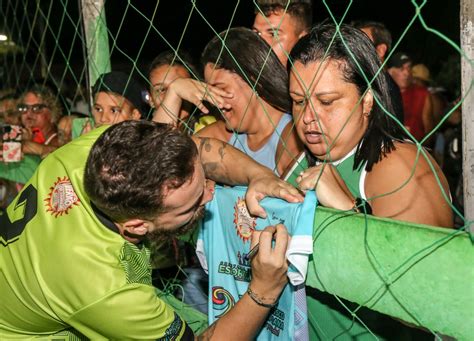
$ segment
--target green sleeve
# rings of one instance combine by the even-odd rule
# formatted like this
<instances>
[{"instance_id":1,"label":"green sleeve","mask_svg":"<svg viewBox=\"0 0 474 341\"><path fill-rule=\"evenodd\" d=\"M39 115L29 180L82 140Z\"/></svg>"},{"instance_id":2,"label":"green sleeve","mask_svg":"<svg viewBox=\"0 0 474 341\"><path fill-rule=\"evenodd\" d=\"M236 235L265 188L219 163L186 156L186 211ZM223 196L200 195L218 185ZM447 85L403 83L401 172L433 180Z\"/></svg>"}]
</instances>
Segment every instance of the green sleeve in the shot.
<instances>
[{"instance_id":1,"label":"green sleeve","mask_svg":"<svg viewBox=\"0 0 474 341\"><path fill-rule=\"evenodd\" d=\"M185 339L190 333L189 327L173 309L156 296L155 289L151 286L139 284L128 284L78 311L65 322L89 338L94 340L103 339Z\"/></svg>"}]
</instances>

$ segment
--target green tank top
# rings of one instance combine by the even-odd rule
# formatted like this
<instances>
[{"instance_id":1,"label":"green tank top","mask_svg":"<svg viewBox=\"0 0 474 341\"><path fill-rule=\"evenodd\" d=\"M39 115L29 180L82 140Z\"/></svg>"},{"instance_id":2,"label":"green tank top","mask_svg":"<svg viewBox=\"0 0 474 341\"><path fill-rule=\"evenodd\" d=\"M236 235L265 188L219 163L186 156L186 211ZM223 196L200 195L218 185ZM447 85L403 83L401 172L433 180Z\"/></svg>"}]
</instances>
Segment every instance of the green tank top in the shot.
<instances>
[{"instance_id":1,"label":"green tank top","mask_svg":"<svg viewBox=\"0 0 474 341\"><path fill-rule=\"evenodd\" d=\"M341 159L332 163L334 165L347 186L354 197L360 197L366 200L365 191L361 194L360 187L364 185L366 173L365 170L365 164L361 167L355 170L353 168L355 160L355 153L356 149L354 149ZM285 180L296 187L296 179L301 172L309 167L304 152L298 158L286 177Z\"/></svg>"},{"instance_id":2,"label":"green tank top","mask_svg":"<svg viewBox=\"0 0 474 341\"><path fill-rule=\"evenodd\" d=\"M365 190L362 194L360 190L361 182L361 177L364 176L365 181L365 164L361 167L355 170L353 169L355 160L355 149L350 152L350 153L340 160L333 163L337 170L352 194L356 198L360 197L365 199Z\"/></svg>"}]
</instances>

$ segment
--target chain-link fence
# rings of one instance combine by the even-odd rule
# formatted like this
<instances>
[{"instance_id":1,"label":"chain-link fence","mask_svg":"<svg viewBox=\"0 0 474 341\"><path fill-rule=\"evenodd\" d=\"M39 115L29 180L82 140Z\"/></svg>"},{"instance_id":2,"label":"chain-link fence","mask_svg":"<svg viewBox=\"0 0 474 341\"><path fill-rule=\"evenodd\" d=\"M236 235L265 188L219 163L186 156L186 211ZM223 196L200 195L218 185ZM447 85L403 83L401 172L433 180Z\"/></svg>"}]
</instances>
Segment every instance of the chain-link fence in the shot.
<instances>
[{"instance_id":1,"label":"chain-link fence","mask_svg":"<svg viewBox=\"0 0 474 341\"><path fill-rule=\"evenodd\" d=\"M470 222L465 218L463 202L461 104L471 95L472 79L468 83L467 90L461 93L461 60L472 68L472 60L459 44L459 4L440 5L430 0L397 2L382 5L368 1L322 1L313 4L312 21L336 24L335 39L341 35L340 25L368 18L386 22L392 32L393 40L382 67L372 79L364 74L363 82L368 86L357 102L358 107L385 67L400 66L393 60L402 52L409 52L411 64L426 64L432 70L421 78L439 99L442 107L433 117L429 130L420 137L376 95L373 100L416 147L416 162L426 163L427 172L439 174L435 159L448 179L436 175L436 200L442 200L452 209L456 229L430 228L416 224L424 220L400 218L410 223L326 209L317 209L314 230L314 252L308 276L309 315L312 339L380 339L441 338L444 334L467 340L472 336L473 288L472 247L468 233ZM294 88L284 88L292 93L292 106L287 93L273 100L261 85L267 72L278 78L278 73L265 70L275 57L269 44L261 66L252 59L245 63L245 40L233 37L231 27L242 26L252 28L255 16L260 14L269 25L269 15L254 1L103 1L21 1L3 1L1 6L0 77L2 97L17 99L34 84L46 85L53 90L62 106L62 116L74 114L80 119L93 117L93 95L91 89L102 73L112 70L124 72L140 82L149 93L143 93L143 99L148 101L143 117L151 119L159 102L163 100L173 74L173 66L180 65L191 79L217 85L216 76L228 57L235 78L233 84L245 84L252 92L240 93L242 112L239 122L234 124L225 106L213 107L213 93L204 86L201 99L208 99L202 107L190 105L185 116L172 108L164 108L165 113L191 132L216 122L226 126L217 135L229 141L235 134L259 134L260 145L265 136L252 130L252 126L269 128L269 132L284 141L273 169L294 179L307 166L301 157L303 148L293 150L289 134L294 133L302 116L294 116L297 109ZM294 61L288 51L284 54L294 78L302 83L300 97L308 101L304 108L318 114L323 110L310 101L313 84L319 81L315 75L307 82L300 66L302 58ZM24 184L37 164L26 158L22 167L3 164L0 177ZM281 21L269 33L274 36L273 49L283 49L284 27ZM288 125L289 132L278 128L279 119L292 110L294 123ZM221 64L208 62L215 57L208 43L213 38ZM164 64L163 81L155 82L152 73ZM163 51L169 51L167 60L154 65L152 60ZM391 195L393 190L371 197L367 195L369 201ZM348 117L338 135L350 127ZM254 150L249 137L245 149ZM411 178L398 184L401 189L409 183ZM349 44L343 38L341 43L350 51ZM251 31L236 32L243 36ZM221 91L234 91L222 86ZM252 65L256 74L249 74ZM239 139L232 144L243 144Z\"/></svg>"}]
</instances>

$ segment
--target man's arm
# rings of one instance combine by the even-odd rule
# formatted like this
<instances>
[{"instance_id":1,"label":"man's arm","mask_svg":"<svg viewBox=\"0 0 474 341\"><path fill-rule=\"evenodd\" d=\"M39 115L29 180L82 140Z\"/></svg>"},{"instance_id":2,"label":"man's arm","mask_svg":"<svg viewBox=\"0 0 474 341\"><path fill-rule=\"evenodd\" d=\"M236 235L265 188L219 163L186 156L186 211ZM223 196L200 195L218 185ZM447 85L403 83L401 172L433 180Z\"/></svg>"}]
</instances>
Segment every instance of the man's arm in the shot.
<instances>
[{"instance_id":1,"label":"man's arm","mask_svg":"<svg viewBox=\"0 0 474 341\"><path fill-rule=\"evenodd\" d=\"M252 269L252 279L249 286L255 297L266 305L271 305L277 302L280 295L287 282L287 271L288 267L285 255L289 241L289 237L286 228L280 224L275 226L269 226L262 231L254 231L252 235L251 249L259 242L259 251L252 259L251 263ZM249 294L244 294L237 303L229 312L214 323L196 339L201 340L253 340L263 324L271 308L257 304ZM272 240L275 244L272 249Z\"/></svg>"},{"instance_id":2,"label":"man's arm","mask_svg":"<svg viewBox=\"0 0 474 341\"><path fill-rule=\"evenodd\" d=\"M424 129L424 134L426 135L431 132L435 125L435 118L434 120L432 101L431 94L427 93L424 104L422 114L422 118Z\"/></svg>"},{"instance_id":3,"label":"man's arm","mask_svg":"<svg viewBox=\"0 0 474 341\"><path fill-rule=\"evenodd\" d=\"M248 185L246 200L250 214L266 217L265 213L258 203L262 199L266 196L276 197L281 198L289 202L299 202L303 201L303 196L297 189L284 181L279 179L270 169L261 165L245 154L228 144L218 140L209 138L201 138L192 136L198 148L200 159L207 177L217 182L229 185Z\"/></svg>"}]
</instances>

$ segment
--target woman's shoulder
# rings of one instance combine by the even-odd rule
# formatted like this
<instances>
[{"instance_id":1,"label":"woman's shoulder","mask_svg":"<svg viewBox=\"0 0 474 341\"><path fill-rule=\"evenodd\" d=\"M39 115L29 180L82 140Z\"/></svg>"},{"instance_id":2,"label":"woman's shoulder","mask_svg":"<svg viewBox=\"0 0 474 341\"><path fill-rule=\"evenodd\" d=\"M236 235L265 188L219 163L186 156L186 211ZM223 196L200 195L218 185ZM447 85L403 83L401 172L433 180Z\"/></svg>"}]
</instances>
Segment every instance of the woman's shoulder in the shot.
<instances>
[{"instance_id":1,"label":"woman's shoulder","mask_svg":"<svg viewBox=\"0 0 474 341\"><path fill-rule=\"evenodd\" d=\"M408 142L396 142L394 150L384 156L381 161L375 164L372 169L367 175L365 183L366 196L372 199L373 208L377 215L412 222L438 226L452 227L452 213L449 201L449 188L446 180L440 168L428 152L418 145Z\"/></svg>"},{"instance_id":2,"label":"woman's shoulder","mask_svg":"<svg viewBox=\"0 0 474 341\"><path fill-rule=\"evenodd\" d=\"M422 155L429 153L425 150L423 151L423 147L418 147L416 144L409 142L394 141L394 146L393 150L383 156L381 160L372 167L376 170L382 169L380 170L386 171L388 166L390 168L396 167L397 168L402 168L408 165L412 166L415 161L426 158Z\"/></svg>"},{"instance_id":3,"label":"woman's shoulder","mask_svg":"<svg viewBox=\"0 0 474 341\"><path fill-rule=\"evenodd\" d=\"M442 173L440 168L429 152L422 147L410 142L400 142L396 141L394 144L394 149L390 152L384 155L381 160L374 165L372 169L367 175L367 185L374 184L378 187L384 187L391 184L401 185L410 179L415 180L421 177L425 177L429 174L433 175L433 169L438 173Z\"/></svg>"}]
</instances>

